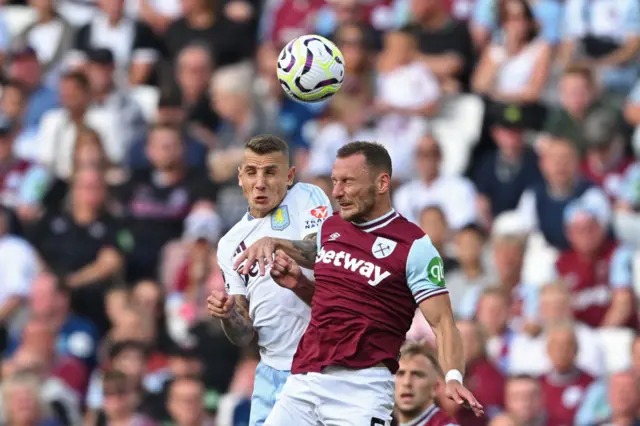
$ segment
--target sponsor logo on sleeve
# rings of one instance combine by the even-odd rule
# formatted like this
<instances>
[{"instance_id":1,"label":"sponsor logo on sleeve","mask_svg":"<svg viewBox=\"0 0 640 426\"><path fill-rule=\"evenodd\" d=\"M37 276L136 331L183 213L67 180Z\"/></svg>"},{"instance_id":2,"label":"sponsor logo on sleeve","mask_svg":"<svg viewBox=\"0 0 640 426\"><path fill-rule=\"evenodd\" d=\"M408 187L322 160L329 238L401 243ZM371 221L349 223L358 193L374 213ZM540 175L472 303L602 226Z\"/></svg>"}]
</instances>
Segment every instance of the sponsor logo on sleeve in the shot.
<instances>
[{"instance_id":1,"label":"sponsor logo on sleeve","mask_svg":"<svg viewBox=\"0 0 640 426\"><path fill-rule=\"evenodd\" d=\"M442 259L439 257L433 257L429 263L427 269L428 279L435 284L440 287L444 287L446 285L445 280L444 273L444 269Z\"/></svg>"},{"instance_id":2,"label":"sponsor logo on sleeve","mask_svg":"<svg viewBox=\"0 0 640 426\"><path fill-rule=\"evenodd\" d=\"M310 211L311 215L316 218L319 219L324 219L328 217L328 210L326 206L318 206Z\"/></svg>"},{"instance_id":3,"label":"sponsor logo on sleeve","mask_svg":"<svg viewBox=\"0 0 640 426\"><path fill-rule=\"evenodd\" d=\"M287 206L284 205L277 208L271 217L271 226L273 230L281 231L287 228L290 223L290 219Z\"/></svg>"}]
</instances>

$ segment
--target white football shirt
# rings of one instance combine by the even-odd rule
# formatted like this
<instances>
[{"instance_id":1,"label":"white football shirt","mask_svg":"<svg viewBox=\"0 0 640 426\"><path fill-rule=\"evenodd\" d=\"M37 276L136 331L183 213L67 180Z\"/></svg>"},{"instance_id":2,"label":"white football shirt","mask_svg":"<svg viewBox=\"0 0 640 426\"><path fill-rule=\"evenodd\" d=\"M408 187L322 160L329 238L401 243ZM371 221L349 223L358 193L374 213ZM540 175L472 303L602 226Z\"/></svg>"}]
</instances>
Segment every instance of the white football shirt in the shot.
<instances>
[{"instance_id":1,"label":"white football shirt","mask_svg":"<svg viewBox=\"0 0 640 426\"><path fill-rule=\"evenodd\" d=\"M280 205L264 218L253 218L247 213L220 241L218 247L218 261L225 279L225 287L228 294L246 296L249 302L249 313L258 336L258 341L262 362L275 369L286 371L290 370L292 361L300 339L308 324L310 317L310 308L290 290L281 287L272 280L268 272L261 278L256 264L249 275L242 275L233 269L234 259L260 238L271 237L293 240L299 240L319 231L320 224L332 214L331 205L327 197L319 187L304 183L297 183L289 190ZM305 274L310 277L313 271L304 270Z\"/></svg>"}]
</instances>

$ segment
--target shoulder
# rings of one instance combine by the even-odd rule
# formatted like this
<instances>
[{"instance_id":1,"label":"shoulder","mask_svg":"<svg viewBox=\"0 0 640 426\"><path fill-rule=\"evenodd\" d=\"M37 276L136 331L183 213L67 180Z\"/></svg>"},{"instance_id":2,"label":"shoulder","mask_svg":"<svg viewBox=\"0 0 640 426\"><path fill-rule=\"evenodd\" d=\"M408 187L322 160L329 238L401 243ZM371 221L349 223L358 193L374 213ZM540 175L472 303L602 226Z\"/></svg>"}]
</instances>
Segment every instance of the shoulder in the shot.
<instances>
[{"instance_id":1,"label":"shoulder","mask_svg":"<svg viewBox=\"0 0 640 426\"><path fill-rule=\"evenodd\" d=\"M322 189L315 185L307 183L298 182L291 187L288 192L287 196L292 198L297 201L305 200L310 200L318 202L318 204L323 204L327 197L326 196Z\"/></svg>"},{"instance_id":2,"label":"shoulder","mask_svg":"<svg viewBox=\"0 0 640 426\"><path fill-rule=\"evenodd\" d=\"M245 222L245 217L243 214L243 218L238 222L219 240L218 247L218 260L223 259L231 259L233 253L232 252L235 248L235 243L239 242L237 241Z\"/></svg>"}]
</instances>

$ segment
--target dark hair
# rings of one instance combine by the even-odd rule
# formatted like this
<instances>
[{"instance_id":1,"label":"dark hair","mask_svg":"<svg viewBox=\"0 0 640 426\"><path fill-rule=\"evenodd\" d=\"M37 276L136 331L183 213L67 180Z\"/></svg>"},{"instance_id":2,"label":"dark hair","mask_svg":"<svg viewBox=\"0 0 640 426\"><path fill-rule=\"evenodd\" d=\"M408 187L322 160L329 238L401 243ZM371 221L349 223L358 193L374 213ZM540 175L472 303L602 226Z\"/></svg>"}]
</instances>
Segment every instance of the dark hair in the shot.
<instances>
[{"instance_id":1,"label":"dark hair","mask_svg":"<svg viewBox=\"0 0 640 426\"><path fill-rule=\"evenodd\" d=\"M391 176L392 174L392 162L388 152L384 146L378 143L361 141L355 141L346 144L339 149L337 153L337 158L346 158L355 155L360 154L364 156L367 165L375 170L387 173Z\"/></svg>"},{"instance_id":2,"label":"dark hair","mask_svg":"<svg viewBox=\"0 0 640 426\"><path fill-rule=\"evenodd\" d=\"M480 238L485 239L488 237L487 231L484 227L477 223L472 222L466 225L459 229L457 233L459 234L465 232L470 232L474 233L480 237Z\"/></svg>"},{"instance_id":3,"label":"dark hair","mask_svg":"<svg viewBox=\"0 0 640 426\"><path fill-rule=\"evenodd\" d=\"M498 20L500 24L500 27L503 27L506 21L507 17L507 5L512 2L517 3L522 7L525 17L528 22L530 26L529 32L525 41L529 42L536 38L539 32L539 27L534 15L532 9L526 0L499 0L498 16Z\"/></svg>"},{"instance_id":4,"label":"dark hair","mask_svg":"<svg viewBox=\"0 0 640 426\"><path fill-rule=\"evenodd\" d=\"M108 358L112 360L122 354L122 353L130 350L139 352L142 356L146 359L149 353L149 349L147 345L141 342L133 340L125 340L113 343L109 350Z\"/></svg>"},{"instance_id":5,"label":"dark hair","mask_svg":"<svg viewBox=\"0 0 640 426\"><path fill-rule=\"evenodd\" d=\"M419 217L422 218L422 216L430 212L433 212L438 214L445 225L448 225L448 221L444 211L440 206L436 205L426 205L420 212Z\"/></svg>"},{"instance_id":6,"label":"dark hair","mask_svg":"<svg viewBox=\"0 0 640 426\"><path fill-rule=\"evenodd\" d=\"M568 76L577 76L581 77L586 80L590 87L595 87L595 79L593 71L590 67L583 65L579 64L575 64L567 67L563 73L563 77Z\"/></svg>"},{"instance_id":7,"label":"dark hair","mask_svg":"<svg viewBox=\"0 0 640 426\"><path fill-rule=\"evenodd\" d=\"M278 152L282 153L285 157L289 158L289 149L287 143L279 137L268 134L260 135L250 138L245 145L245 148L259 155L263 155Z\"/></svg>"},{"instance_id":8,"label":"dark hair","mask_svg":"<svg viewBox=\"0 0 640 426\"><path fill-rule=\"evenodd\" d=\"M79 85L82 89L88 93L90 89L90 83L87 77L84 73L76 71L72 71L64 74L61 76L61 80L72 81Z\"/></svg>"},{"instance_id":9,"label":"dark hair","mask_svg":"<svg viewBox=\"0 0 640 426\"><path fill-rule=\"evenodd\" d=\"M533 382L537 385L539 385L539 381L535 376L528 374L514 374L516 375L511 375L507 377L507 384L508 382L519 381L529 381Z\"/></svg>"},{"instance_id":10,"label":"dark hair","mask_svg":"<svg viewBox=\"0 0 640 426\"><path fill-rule=\"evenodd\" d=\"M182 128L178 125L172 123L164 122L159 122L154 124L153 124L149 131L149 135L158 131L167 131L176 133L182 141Z\"/></svg>"},{"instance_id":11,"label":"dark hair","mask_svg":"<svg viewBox=\"0 0 640 426\"><path fill-rule=\"evenodd\" d=\"M126 374L122 371L116 370L111 369L106 371L103 376L103 387L110 385L117 387L121 389L127 389L129 381Z\"/></svg>"},{"instance_id":12,"label":"dark hair","mask_svg":"<svg viewBox=\"0 0 640 426\"><path fill-rule=\"evenodd\" d=\"M182 382L187 382L196 383L200 385L202 387L203 391L205 390L205 386L203 381L199 376L193 375L183 375L175 377L171 382L170 385L170 389L174 389L173 388L177 383Z\"/></svg>"}]
</instances>

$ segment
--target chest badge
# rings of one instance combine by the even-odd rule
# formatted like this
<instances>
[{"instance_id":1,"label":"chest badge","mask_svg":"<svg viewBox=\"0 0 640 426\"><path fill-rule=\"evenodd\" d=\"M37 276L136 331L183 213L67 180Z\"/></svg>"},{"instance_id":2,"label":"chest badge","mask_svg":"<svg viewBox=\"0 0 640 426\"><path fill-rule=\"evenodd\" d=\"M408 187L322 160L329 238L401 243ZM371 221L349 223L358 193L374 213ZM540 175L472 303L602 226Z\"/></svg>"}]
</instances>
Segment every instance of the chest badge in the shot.
<instances>
[{"instance_id":1,"label":"chest badge","mask_svg":"<svg viewBox=\"0 0 640 426\"><path fill-rule=\"evenodd\" d=\"M285 205L279 207L272 213L271 218L271 226L273 230L281 231L287 228L290 224L290 219L287 206Z\"/></svg>"},{"instance_id":2,"label":"chest badge","mask_svg":"<svg viewBox=\"0 0 640 426\"><path fill-rule=\"evenodd\" d=\"M392 254L397 244L396 242L382 237L377 237L373 244L372 249L372 253L374 257L378 259L382 259L387 257Z\"/></svg>"}]
</instances>

